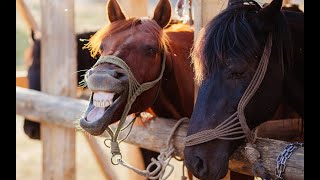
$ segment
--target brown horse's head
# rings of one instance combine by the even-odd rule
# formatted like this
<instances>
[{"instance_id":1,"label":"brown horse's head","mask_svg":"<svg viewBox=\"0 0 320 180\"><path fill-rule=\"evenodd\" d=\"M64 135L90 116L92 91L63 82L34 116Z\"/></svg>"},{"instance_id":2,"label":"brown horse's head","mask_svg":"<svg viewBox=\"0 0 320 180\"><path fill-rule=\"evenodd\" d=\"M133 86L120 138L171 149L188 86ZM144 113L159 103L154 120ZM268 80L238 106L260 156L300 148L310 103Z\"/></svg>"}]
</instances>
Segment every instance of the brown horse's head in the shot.
<instances>
[{"instance_id":1,"label":"brown horse's head","mask_svg":"<svg viewBox=\"0 0 320 180\"><path fill-rule=\"evenodd\" d=\"M152 81L158 78L161 71L163 58L167 54L168 38L162 29L169 23L171 16L171 6L169 0L160 0L155 10L153 18L126 18L119 5L116 0L110 0L107 5L107 14L110 24L98 31L95 35L91 37L86 47L90 49L93 56L99 55L104 56L115 56L121 59L127 64L135 78L141 84ZM108 125L120 119L127 101L129 85L128 77L120 67L116 65L104 62L98 64L86 72L85 80L88 87L92 92L89 106L83 117L80 121L80 126L92 135L98 135L102 134ZM133 104L129 113L138 112L143 111L153 103L157 95L160 84L159 81L150 89L139 95Z\"/></svg>"}]
</instances>

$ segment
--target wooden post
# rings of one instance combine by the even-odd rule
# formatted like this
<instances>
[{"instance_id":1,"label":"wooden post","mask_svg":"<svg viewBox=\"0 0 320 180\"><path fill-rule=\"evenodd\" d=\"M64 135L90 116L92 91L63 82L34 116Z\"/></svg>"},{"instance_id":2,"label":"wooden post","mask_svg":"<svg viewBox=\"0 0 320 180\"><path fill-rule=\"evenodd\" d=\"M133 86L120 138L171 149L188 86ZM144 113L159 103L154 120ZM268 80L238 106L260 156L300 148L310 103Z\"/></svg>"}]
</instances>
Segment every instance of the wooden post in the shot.
<instances>
[{"instance_id":1,"label":"wooden post","mask_svg":"<svg viewBox=\"0 0 320 180\"><path fill-rule=\"evenodd\" d=\"M290 4L291 2L291 0L283 0L283 5Z\"/></svg>"},{"instance_id":2,"label":"wooden post","mask_svg":"<svg viewBox=\"0 0 320 180\"><path fill-rule=\"evenodd\" d=\"M97 141L95 137L91 137L83 133L84 136L90 147L99 166L101 171L102 172L105 179L111 180L115 180L119 178L116 174L111 171L111 162L109 161L110 157L107 156L103 151Z\"/></svg>"},{"instance_id":3,"label":"wooden post","mask_svg":"<svg viewBox=\"0 0 320 180\"><path fill-rule=\"evenodd\" d=\"M74 0L41 0L41 12L42 16L41 21L41 28L42 34L41 45L41 88L43 92L55 95L76 97L76 68L77 64L76 57L76 48L74 22ZM74 180L76 171L75 167L75 130L73 129L46 123L41 123L41 138L43 145L43 169L42 179L55 180Z\"/></svg>"},{"instance_id":4,"label":"wooden post","mask_svg":"<svg viewBox=\"0 0 320 180\"><path fill-rule=\"evenodd\" d=\"M127 17L132 17L134 16L139 17L148 16L147 5L147 0L120 0L119 3L121 5L122 9Z\"/></svg>"},{"instance_id":5,"label":"wooden post","mask_svg":"<svg viewBox=\"0 0 320 180\"><path fill-rule=\"evenodd\" d=\"M215 16L227 6L227 2L229 1L213 0L193 0L194 12L194 19L195 35L195 39L197 39L197 36L200 30Z\"/></svg>"}]
</instances>

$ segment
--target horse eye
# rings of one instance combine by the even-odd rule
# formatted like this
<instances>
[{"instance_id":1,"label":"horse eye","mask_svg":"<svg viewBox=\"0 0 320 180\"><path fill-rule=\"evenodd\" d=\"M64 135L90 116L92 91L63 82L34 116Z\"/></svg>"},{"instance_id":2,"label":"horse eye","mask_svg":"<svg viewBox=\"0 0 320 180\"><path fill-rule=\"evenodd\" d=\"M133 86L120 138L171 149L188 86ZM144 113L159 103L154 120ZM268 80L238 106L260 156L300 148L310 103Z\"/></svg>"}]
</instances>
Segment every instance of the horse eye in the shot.
<instances>
[{"instance_id":1,"label":"horse eye","mask_svg":"<svg viewBox=\"0 0 320 180\"><path fill-rule=\"evenodd\" d=\"M151 46L146 46L145 49L146 53L152 55L156 54L157 53L157 49Z\"/></svg>"},{"instance_id":2,"label":"horse eye","mask_svg":"<svg viewBox=\"0 0 320 180\"><path fill-rule=\"evenodd\" d=\"M102 51L104 50L104 47L102 43L99 48L101 52Z\"/></svg>"}]
</instances>

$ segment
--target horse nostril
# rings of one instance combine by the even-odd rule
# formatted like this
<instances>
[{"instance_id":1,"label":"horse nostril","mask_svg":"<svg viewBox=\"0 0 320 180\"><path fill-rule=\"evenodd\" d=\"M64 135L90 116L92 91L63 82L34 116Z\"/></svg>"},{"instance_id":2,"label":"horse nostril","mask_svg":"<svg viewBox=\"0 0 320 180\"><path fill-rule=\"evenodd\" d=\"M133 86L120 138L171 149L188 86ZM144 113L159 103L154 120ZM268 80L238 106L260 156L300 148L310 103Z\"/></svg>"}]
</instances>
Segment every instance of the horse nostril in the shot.
<instances>
[{"instance_id":1,"label":"horse nostril","mask_svg":"<svg viewBox=\"0 0 320 180\"><path fill-rule=\"evenodd\" d=\"M204 163L202 159L200 157L196 156L195 168L197 172L197 174L199 174L200 176L201 172L203 172L204 168Z\"/></svg>"},{"instance_id":2,"label":"horse nostril","mask_svg":"<svg viewBox=\"0 0 320 180\"><path fill-rule=\"evenodd\" d=\"M94 72L92 71L94 70L90 69L85 73L87 74L85 74L87 78Z\"/></svg>"},{"instance_id":3,"label":"horse nostril","mask_svg":"<svg viewBox=\"0 0 320 180\"><path fill-rule=\"evenodd\" d=\"M114 78L118 79L119 75L116 71L112 70L108 70L107 73Z\"/></svg>"}]
</instances>

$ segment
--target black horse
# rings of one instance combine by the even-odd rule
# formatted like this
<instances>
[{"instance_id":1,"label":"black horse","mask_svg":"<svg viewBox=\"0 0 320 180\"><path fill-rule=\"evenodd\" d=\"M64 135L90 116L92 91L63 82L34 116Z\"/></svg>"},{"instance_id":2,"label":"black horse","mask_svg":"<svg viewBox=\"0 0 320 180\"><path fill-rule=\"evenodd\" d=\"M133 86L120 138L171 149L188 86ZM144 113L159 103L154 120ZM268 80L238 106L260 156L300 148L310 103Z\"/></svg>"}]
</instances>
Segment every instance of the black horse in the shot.
<instances>
[{"instance_id":1,"label":"black horse","mask_svg":"<svg viewBox=\"0 0 320 180\"><path fill-rule=\"evenodd\" d=\"M237 111L238 104L254 75L262 56L268 37L272 36L272 44L269 62L264 79L243 111L250 130L272 117L281 102L286 102L303 118L304 114L304 13L285 11L281 11L282 0L273 0L270 4L263 8L254 1L230 0L228 7L207 24L199 35L192 54L196 76L196 80L200 86L195 106L190 123L187 136L209 129L213 129ZM227 174L229 158L235 149L243 142L244 138L236 140L225 140L217 138L197 145L187 146L184 151L186 165L196 177L206 180L211 180L223 178Z\"/></svg>"}]
</instances>

